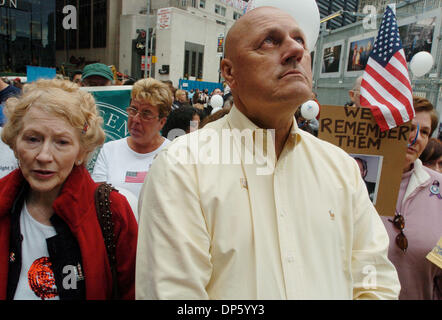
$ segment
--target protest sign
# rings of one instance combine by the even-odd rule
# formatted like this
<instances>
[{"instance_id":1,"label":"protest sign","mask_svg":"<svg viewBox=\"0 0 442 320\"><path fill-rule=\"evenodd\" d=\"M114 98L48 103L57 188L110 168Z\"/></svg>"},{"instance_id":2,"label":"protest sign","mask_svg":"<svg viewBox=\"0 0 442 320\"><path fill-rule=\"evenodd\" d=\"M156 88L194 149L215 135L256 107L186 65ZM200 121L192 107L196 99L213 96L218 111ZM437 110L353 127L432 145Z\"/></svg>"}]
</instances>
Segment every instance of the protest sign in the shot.
<instances>
[{"instance_id":1,"label":"protest sign","mask_svg":"<svg viewBox=\"0 0 442 320\"><path fill-rule=\"evenodd\" d=\"M94 96L100 116L103 118L103 129L106 135L106 142L120 139L129 135L127 124L128 117L126 110L130 103L130 98L132 86L108 86L104 87L84 87L81 89L89 92ZM101 147L94 151L90 160L87 165L87 169L92 172L96 159L101 148Z\"/></svg>"},{"instance_id":2,"label":"protest sign","mask_svg":"<svg viewBox=\"0 0 442 320\"><path fill-rule=\"evenodd\" d=\"M411 131L411 124L407 123L387 131L382 132L374 119L369 108L365 108L334 106L321 106L320 128L318 134L319 138L338 146L355 158L361 170L361 174L366 183L369 194L379 214L385 216L393 216L395 211L409 135Z\"/></svg>"}]
</instances>

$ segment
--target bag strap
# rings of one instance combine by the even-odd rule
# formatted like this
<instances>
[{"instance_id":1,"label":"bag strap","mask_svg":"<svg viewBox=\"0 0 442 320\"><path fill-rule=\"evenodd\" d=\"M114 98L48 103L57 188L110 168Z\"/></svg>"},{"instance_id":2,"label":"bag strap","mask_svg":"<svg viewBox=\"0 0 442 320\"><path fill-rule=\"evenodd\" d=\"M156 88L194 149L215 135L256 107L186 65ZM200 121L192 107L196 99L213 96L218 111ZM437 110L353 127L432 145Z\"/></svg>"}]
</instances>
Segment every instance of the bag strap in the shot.
<instances>
[{"instance_id":1,"label":"bag strap","mask_svg":"<svg viewBox=\"0 0 442 320\"><path fill-rule=\"evenodd\" d=\"M98 220L99 221L106 249L112 275L112 299L118 299L118 287L117 278L115 245L114 224L112 220L112 213L110 209L110 192L114 190L117 191L109 184L105 183L101 183L95 190L95 202Z\"/></svg>"}]
</instances>

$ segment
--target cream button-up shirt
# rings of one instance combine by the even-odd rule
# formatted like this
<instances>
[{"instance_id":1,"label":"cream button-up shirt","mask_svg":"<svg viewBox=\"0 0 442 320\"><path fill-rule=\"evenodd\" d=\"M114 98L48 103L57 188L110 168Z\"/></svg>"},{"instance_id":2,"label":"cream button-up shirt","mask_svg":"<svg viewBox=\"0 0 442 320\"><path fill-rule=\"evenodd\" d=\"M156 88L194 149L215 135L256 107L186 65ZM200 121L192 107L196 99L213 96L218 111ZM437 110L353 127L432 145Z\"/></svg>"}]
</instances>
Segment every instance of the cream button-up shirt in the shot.
<instances>
[{"instance_id":1,"label":"cream button-up shirt","mask_svg":"<svg viewBox=\"0 0 442 320\"><path fill-rule=\"evenodd\" d=\"M276 159L271 131L259 129L234 106L228 115L198 131L178 138L161 152L151 168L142 191L136 269L136 299L143 299L397 299L400 287L396 270L387 257L389 241L385 228L369 197L356 162L342 150L297 128L295 121L280 157Z\"/></svg>"}]
</instances>

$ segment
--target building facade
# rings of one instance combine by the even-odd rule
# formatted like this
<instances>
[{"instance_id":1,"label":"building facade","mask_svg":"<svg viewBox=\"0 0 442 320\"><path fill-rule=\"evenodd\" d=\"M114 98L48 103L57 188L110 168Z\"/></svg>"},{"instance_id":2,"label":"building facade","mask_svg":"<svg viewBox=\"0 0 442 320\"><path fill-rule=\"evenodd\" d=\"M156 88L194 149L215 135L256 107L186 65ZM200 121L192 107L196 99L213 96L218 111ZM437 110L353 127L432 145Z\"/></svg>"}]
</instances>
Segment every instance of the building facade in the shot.
<instances>
[{"instance_id":1,"label":"building facade","mask_svg":"<svg viewBox=\"0 0 442 320\"><path fill-rule=\"evenodd\" d=\"M55 1L51 0L2 0L0 3L0 74L25 74L27 65L50 67L54 67L56 63L55 54Z\"/></svg>"},{"instance_id":2,"label":"building facade","mask_svg":"<svg viewBox=\"0 0 442 320\"><path fill-rule=\"evenodd\" d=\"M119 23L122 7L122 0L56 0L56 58L57 66L64 66L69 70L81 69L86 64L94 62L100 62L110 65L115 65L118 60L119 54ZM63 21L68 15L63 11L66 6L73 6L76 11L76 29L64 29Z\"/></svg>"},{"instance_id":3,"label":"building facade","mask_svg":"<svg viewBox=\"0 0 442 320\"><path fill-rule=\"evenodd\" d=\"M247 2L239 0L151 0L149 11L146 0L56 0L57 24L56 58L57 66L64 65L71 70L80 69L86 64L93 62L99 62L115 66L118 71L137 79L144 76L144 50L136 47L141 34L145 31L146 39L145 44L150 49L147 61L150 76L163 80L172 80L176 86L181 78L218 82L220 78L219 70L220 56L218 49L218 40L243 13ZM77 30L65 30L62 25L62 21L65 16L62 11L67 4L77 7L78 21ZM158 11L169 7L167 15L168 25L160 27L157 25Z\"/></svg>"},{"instance_id":4,"label":"building facade","mask_svg":"<svg viewBox=\"0 0 442 320\"><path fill-rule=\"evenodd\" d=\"M355 22L357 18L352 12L358 12L358 4L361 0L316 0L319 10L321 19L326 17L341 10L343 11L342 15L327 22L327 29L336 29Z\"/></svg>"},{"instance_id":5,"label":"building facade","mask_svg":"<svg viewBox=\"0 0 442 320\"><path fill-rule=\"evenodd\" d=\"M243 13L246 2L237 1L236 5L232 1L202 0L181 0L179 1L152 1L149 19L149 33L147 45L153 48L153 55L157 61L152 66L151 75L160 80L172 80L174 84L178 84L179 79L200 80L215 82L220 80L219 66L223 51L218 52L219 43L232 25ZM120 50L119 71L139 77L143 73L140 67L142 65L141 54L134 54L132 43L137 36L137 30L145 29L147 18L144 14L138 14L126 11L127 14L121 16L120 41ZM158 9L161 17L167 21L165 25L158 25ZM133 10L137 7L133 5L136 1L132 1L130 8ZM145 6L138 8L141 12L145 12Z\"/></svg>"}]
</instances>

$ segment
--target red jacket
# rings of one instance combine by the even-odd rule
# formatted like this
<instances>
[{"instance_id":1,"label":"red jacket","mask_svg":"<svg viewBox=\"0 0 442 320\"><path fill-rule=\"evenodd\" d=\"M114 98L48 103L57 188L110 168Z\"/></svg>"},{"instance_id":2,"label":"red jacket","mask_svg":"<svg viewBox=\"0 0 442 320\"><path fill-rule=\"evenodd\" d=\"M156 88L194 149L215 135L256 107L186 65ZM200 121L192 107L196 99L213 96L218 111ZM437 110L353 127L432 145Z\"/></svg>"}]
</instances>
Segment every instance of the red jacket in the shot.
<instances>
[{"instance_id":1,"label":"red jacket","mask_svg":"<svg viewBox=\"0 0 442 320\"><path fill-rule=\"evenodd\" d=\"M68 225L80 248L86 287L86 300L102 300L111 298L112 288L112 277L102 234L96 213L94 193L97 185L92 179L84 166L76 166L65 182L59 196L53 203L54 212ZM135 299L135 265L137 238L137 224L133 213L125 197L116 192L111 192L110 198L115 237L118 281L119 292L122 299ZM0 180L0 300L5 300L7 295L8 271L11 224L10 210L17 194L25 181L19 168Z\"/></svg>"}]
</instances>

